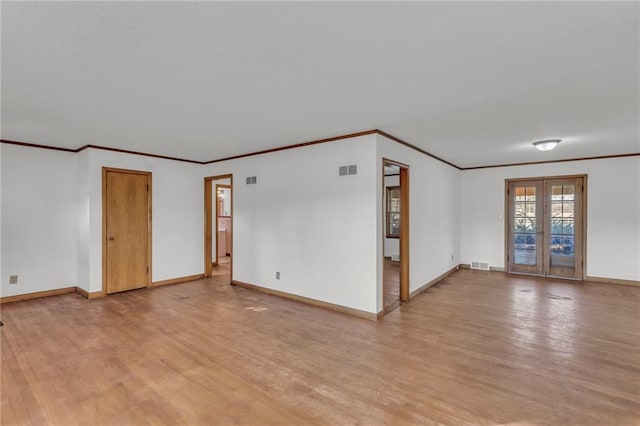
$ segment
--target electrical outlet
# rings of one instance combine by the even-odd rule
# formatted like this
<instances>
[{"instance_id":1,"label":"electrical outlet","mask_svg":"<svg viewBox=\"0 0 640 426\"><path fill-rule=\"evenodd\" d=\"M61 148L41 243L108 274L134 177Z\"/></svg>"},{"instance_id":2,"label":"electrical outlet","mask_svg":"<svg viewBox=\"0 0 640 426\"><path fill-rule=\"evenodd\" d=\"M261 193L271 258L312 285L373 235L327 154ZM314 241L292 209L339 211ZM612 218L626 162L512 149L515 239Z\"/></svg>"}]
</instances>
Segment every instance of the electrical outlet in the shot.
<instances>
[{"instance_id":1,"label":"electrical outlet","mask_svg":"<svg viewBox=\"0 0 640 426\"><path fill-rule=\"evenodd\" d=\"M18 284L18 275L10 275L9 280L9 284Z\"/></svg>"},{"instance_id":2,"label":"electrical outlet","mask_svg":"<svg viewBox=\"0 0 640 426\"><path fill-rule=\"evenodd\" d=\"M278 271L276 271L276 279L278 279L279 281L280 277L280 272Z\"/></svg>"}]
</instances>

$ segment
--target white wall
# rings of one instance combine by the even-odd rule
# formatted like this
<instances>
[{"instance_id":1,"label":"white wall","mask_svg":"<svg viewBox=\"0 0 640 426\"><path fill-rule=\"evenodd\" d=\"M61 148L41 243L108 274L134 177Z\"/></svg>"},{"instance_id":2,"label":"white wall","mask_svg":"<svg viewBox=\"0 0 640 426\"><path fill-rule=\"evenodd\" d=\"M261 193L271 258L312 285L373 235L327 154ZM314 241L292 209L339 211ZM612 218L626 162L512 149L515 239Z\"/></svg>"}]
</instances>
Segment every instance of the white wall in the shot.
<instances>
[{"instance_id":1,"label":"white wall","mask_svg":"<svg viewBox=\"0 0 640 426\"><path fill-rule=\"evenodd\" d=\"M3 241L2 234L2 208L1 204L2 196L2 181L3 183L2 176L2 153L3 151L0 145L0 297L2 294L2 278L4 275L2 267L2 239Z\"/></svg>"},{"instance_id":2,"label":"white wall","mask_svg":"<svg viewBox=\"0 0 640 426\"><path fill-rule=\"evenodd\" d=\"M385 230L384 247L384 257L390 257L394 255L399 255L399 238L386 238L386 232ZM389 177L384 177L385 187L395 186L399 186L399 176L387 176ZM387 191L385 190L383 194L383 204L385 207L385 212L386 214ZM385 213L383 216L383 226L386 231L386 220L387 218Z\"/></svg>"},{"instance_id":3,"label":"white wall","mask_svg":"<svg viewBox=\"0 0 640 426\"><path fill-rule=\"evenodd\" d=\"M233 201L233 276L235 280L372 313L376 312L376 195L378 191L376 186L376 139L374 134L360 137L213 164L206 167L203 177L230 173L234 174ZM358 175L338 177L339 165L358 164ZM247 185L244 179L249 176L257 176L257 184ZM275 280L276 271L281 272L281 280Z\"/></svg>"},{"instance_id":4,"label":"white wall","mask_svg":"<svg viewBox=\"0 0 640 426\"><path fill-rule=\"evenodd\" d=\"M468 264L474 261L488 262L493 267L504 268L504 191L505 179L510 178L587 174L587 255L586 260L588 276L635 280L640 280L640 157L630 157L521 166L462 171L461 200L462 263Z\"/></svg>"},{"instance_id":5,"label":"white wall","mask_svg":"<svg viewBox=\"0 0 640 426\"><path fill-rule=\"evenodd\" d=\"M50 150L28 148L14 145L2 144L0 148L2 152L1 166L2 196L1 202L2 218L2 254L1 297L75 286L77 282L77 191L76 156L72 153ZM9 275L19 275L18 285L9 285Z\"/></svg>"},{"instance_id":6,"label":"white wall","mask_svg":"<svg viewBox=\"0 0 640 426\"><path fill-rule=\"evenodd\" d=\"M85 150L77 154L77 247L77 286L89 292L90 288L91 265L90 261L91 239L91 219L90 186L91 176L89 172L89 162L90 150ZM101 264L93 266L101 268ZM100 235L103 230L100 229Z\"/></svg>"},{"instance_id":7,"label":"white wall","mask_svg":"<svg viewBox=\"0 0 640 426\"><path fill-rule=\"evenodd\" d=\"M77 154L1 144L1 292L8 296L77 285L91 293L102 289L102 167L152 171L153 193L153 281L203 273L203 177L234 173L234 254L233 273L236 280L373 313L382 309L382 244L384 237L384 207L382 157L410 165L410 288L411 292L458 264L484 260L494 267L504 267L504 178L588 173L587 222L587 276L640 280L640 158L636 157L474 170L463 172L376 134L202 166L194 164L92 149ZM358 164L358 175L338 177L339 165ZM19 285L8 285L8 277L14 273L20 276ZM258 176L257 185L245 185L246 176ZM275 280L275 271L281 271L281 280Z\"/></svg>"},{"instance_id":8,"label":"white wall","mask_svg":"<svg viewBox=\"0 0 640 426\"><path fill-rule=\"evenodd\" d=\"M109 167L152 172L152 281L158 281L202 273L204 266L204 215L203 198L204 184L200 177L200 166L195 164L94 149L88 149L88 167L81 169L89 174L79 178L88 181L90 218L89 231L89 283L81 282L81 286L92 292L102 291L102 167ZM88 267L81 265L81 270Z\"/></svg>"},{"instance_id":9,"label":"white wall","mask_svg":"<svg viewBox=\"0 0 640 426\"><path fill-rule=\"evenodd\" d=\"M377 135L377 200L376 205L378 229L377 248L377 268L378 310L382 310L382 242L384 235L384 200L381 192L383 175L382 170L382 158L396 161L410 166L409 174L410 208L410 291L414 291L460 263L459 197L460 171L443 163L390 140L383 136Z\"/></svg>"}]
</instances>

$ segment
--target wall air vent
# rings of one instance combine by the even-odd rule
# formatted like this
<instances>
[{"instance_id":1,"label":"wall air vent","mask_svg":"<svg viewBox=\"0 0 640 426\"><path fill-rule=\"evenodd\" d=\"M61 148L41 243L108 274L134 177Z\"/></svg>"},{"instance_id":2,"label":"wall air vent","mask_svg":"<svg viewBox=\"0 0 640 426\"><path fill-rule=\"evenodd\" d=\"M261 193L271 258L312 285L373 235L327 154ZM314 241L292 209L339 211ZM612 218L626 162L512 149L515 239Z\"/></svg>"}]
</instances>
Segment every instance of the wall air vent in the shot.
<instances>
[{"instance_id":1,"label":"wall air vent","mask_svg":"<svg viewBox=\"0 0 640 426\"><path fill-rule=\"evenodd\" d=\"M473 261L471 264L471 269L476 269L490 271L489 264L485 262L479 262Z\"/></svg>"},{"instance_id":2,"label":"wall air vent","mask_svg":"<svg viewBox=\"0 0 640 426\"><path fill-rule=\"evenodd\" d=\"M354 175L358 174L357 173L357 166L358 165L354 164L353 165L341 166L339 166L339 176Z\"/></svg>"}]
</instances>

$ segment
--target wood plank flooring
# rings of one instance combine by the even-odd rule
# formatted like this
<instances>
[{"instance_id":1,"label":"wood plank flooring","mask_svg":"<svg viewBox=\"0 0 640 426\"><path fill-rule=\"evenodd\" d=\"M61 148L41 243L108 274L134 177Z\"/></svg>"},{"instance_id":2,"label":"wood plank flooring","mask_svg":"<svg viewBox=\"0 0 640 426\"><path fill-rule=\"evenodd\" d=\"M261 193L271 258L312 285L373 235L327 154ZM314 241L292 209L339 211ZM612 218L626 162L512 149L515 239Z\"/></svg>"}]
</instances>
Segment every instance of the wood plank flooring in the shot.
<instances>
[{"instance_id":1,"label":"wood plank flooring","mask_svg":"<svg viewBox=\"0 0 640 426\"><path fill-rule=\"evenodd\" d=\"M392 261L390 257L385 257L384 260L383 287L383 309L388 312L394 309L399 305L400 295L400 262L396 261Z\"/></svg>"},{"instance_id":2,"label":"wood plank flooring","mask_svg":"<svg viewBox=\"0 0 640 426\"><path fill-rule=\"evenodd\" d=\"M585 425L640 425L640 288L567 282L462 269L375 323L249 290L224 285L224 274L200 281L122 293L91 301L72 294L3 305L1 313L1 423L6 425L199 424L301 425L322 424L394 425L398 424Z\"/></svg>"}]
</instances>

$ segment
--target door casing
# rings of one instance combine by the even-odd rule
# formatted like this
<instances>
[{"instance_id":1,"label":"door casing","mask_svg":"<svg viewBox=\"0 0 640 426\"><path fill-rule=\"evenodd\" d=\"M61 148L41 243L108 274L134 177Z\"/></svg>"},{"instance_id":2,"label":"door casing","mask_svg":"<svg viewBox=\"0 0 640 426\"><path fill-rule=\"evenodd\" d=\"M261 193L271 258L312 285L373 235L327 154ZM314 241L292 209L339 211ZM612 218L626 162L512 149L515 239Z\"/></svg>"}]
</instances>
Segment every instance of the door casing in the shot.
<instances>
[{"instance_id":1,"label":"door casing","mask_svg":"<svg viewBox=\"0 0 640 426\"><path fill-rule=\"evenodd\" d=\"M214 229L213 222L214 218L213 203L213 182L217 180L229 179L229 186L231 189L231 232L232 232L230 244L231 261L230 264L230 281L233 281L233 260L234 256L233 245L234 236L233 215L234 205L233 174L227 174L223 175L218 175L204 178L204 269L204 277L211 277L213 272L212 245L215 237L217 252L217 232L214 238ZM217 218L217 212L214 217ZM217 265L217 258L215 262ZM215 227L217 229L217 223Z\"/></svg>"},{"instance_id":2,"label":"door casing","mask_svg":"<svg viewBox=\"0 0 640 426\"><path fill-rule=\"evenodd\" d=\"M400 254L400 302L407 302L410 298L410 291L409 272L410 258L409 231L410 227L409 214L410 203L409 194L409 166L399 162L385 158L382 158L382 195L386 189L384 182L384 169L385 165L391 165L398 166L400 170L400 236L399 240ZM386 234L386 229L384 229L384 221L383 220L382 239L382 247L383 281L384 279L384 242ZM384 197L380 197L383 201L383 216L385 207Z\"/></svg>"}]
</instances>

